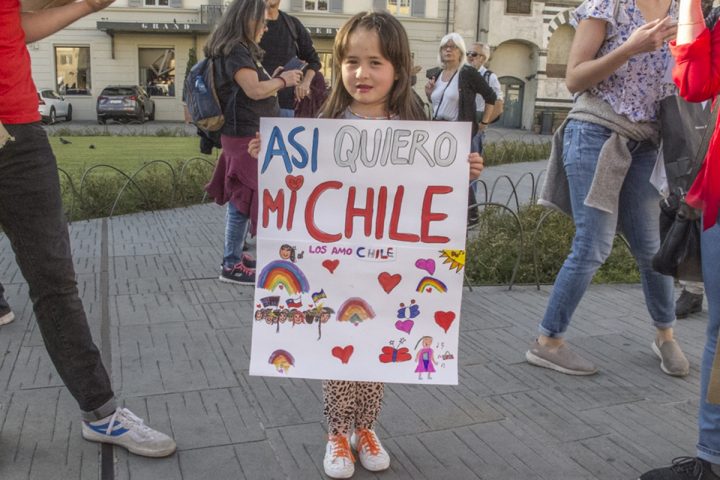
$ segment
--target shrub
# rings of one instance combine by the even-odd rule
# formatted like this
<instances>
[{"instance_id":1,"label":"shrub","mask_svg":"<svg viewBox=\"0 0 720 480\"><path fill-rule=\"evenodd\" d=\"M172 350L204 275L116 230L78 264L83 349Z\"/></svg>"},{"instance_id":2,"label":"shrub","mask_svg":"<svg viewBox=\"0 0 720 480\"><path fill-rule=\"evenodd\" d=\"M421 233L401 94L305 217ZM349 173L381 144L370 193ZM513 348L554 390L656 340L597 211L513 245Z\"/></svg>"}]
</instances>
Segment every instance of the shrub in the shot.
<instances>
[{"instance_id":1,"label":"shrub","mask_svg":"<svg viewBox=\"0 0 720 480\"><path fill-rule=\"evenodd\" d=\"M80 171L63 172L60 177L63 197L63 203L69 219L76 220L186 206L202 202L205 197L202 189L211 176L214 166L208 160L198 157L182 162L171 163L163 161L149 162L134 172L127 173L108 166L99 166Z\"/></svg>"},{"instance_id":2,"label":"shrub","mask_svg":"<svg viewBox=\"0 0 720 480\"><path fill-rule=\"evenodd\" d=\"M466 274L471 284L509 284L519 251L520 261L515 283L536 283L534 252L536 252L538 278L540 283L552 283L569 252L574 231L574 227L571 220L558 212L550 212L541 206L522 206L518 214L519 221L522 228L522 243L518 221L506 210L499 207L489 206L481 212L479 225L470 231L467 246ZM639 274L634 260L621 237L616 237L612 253L607 261L596 274L594 283L631 283L639 281Z\"/></svg>"},{"instance_id":3,"label":"shrub","mask_svg":"<svg viewBox=\"0 0 720 480\"><path fill-rule=\"evenodd\" d=\"M550 150L550 142L537 143L518 141L510 141L504 140L499 142L487 143L483 148L483 155L486 166L542 160L549 158Z\"/></svg>"}]
</instances>

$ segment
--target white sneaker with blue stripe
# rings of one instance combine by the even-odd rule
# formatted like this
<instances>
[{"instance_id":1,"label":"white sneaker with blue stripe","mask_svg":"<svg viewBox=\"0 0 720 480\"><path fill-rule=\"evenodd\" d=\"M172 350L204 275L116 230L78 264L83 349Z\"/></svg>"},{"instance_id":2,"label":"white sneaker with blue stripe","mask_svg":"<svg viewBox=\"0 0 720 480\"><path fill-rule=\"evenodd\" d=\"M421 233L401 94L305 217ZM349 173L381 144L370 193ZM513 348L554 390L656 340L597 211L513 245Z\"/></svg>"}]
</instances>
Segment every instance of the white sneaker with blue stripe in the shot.
<instances>
[{"instance_id":1,"label":"white sneaker with blue stripe","mask_svg":"<svg viewBox=\"0 0 720 480\"><path fill-rule=\"evenodd\" d=\"M176 442L168 436L145 425L143 420L125 408L118 408L113 415L94 422L82 422L82 435L86 440L117 445L126 448L132 453L147 457L164 457L176 452Z\"/></svg>"}]
</instances>

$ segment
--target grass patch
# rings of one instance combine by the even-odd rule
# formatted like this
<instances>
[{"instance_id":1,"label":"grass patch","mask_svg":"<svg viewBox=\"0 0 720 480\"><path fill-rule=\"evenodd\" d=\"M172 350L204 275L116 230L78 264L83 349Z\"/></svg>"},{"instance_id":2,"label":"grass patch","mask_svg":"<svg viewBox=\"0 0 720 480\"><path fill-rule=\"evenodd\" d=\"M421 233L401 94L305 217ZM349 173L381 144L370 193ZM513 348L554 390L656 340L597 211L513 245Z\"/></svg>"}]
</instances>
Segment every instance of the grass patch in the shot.
<instances>
[{"instance_id":1,"label":"grass patch","mask_svg":"<svg viewBox=\"0 0 720 480\"><path fill-rule=\"evenodd\" d=\"M173 164L195 157L202 157L214 162L215 155L202 155L199 150L199 137L159 136L136 136L130 137L116 136L50 136L49 140L55 154L59 167L67 171L73 171L84 170L98 164L109 164L127 173L132 173L146 163L155 160L164 160ZM64 144L61 139L72 143Z\"/></svg>"}]
</instances>

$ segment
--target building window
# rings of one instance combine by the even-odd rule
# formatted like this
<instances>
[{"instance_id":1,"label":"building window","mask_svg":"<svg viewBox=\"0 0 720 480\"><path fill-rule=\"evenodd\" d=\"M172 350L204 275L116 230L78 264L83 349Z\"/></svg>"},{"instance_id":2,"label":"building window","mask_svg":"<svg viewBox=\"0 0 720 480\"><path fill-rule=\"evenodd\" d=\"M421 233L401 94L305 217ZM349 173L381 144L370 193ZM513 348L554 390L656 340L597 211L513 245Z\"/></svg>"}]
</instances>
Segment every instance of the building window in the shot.
<instances>
[{"instance_id":1,"label":"building window","mask_svg":"<svg viewBox=\"0 0 720 480\"><path fill-rule=\"evenodd\" d=\"M320 71L322 74L325 80L328 90L332 84L333 70L332 52L327 52L317 51L318 55L320 59L321 65Z\"/></svg>"},{"instance_id":2,"label":"building window","mask_svg":"<svg viewBox=\"0 0 720 480\"><path fill-rule=\"evenodd\" d=\"M411 4L412 0L387 0L387 10L391 13L397 16L411 16Z\"/></svg>"},{"instance_id":3,"label":"building window","mask_svg":"<svg viewBox=\"0 0 720 480\"><path fill-rule=\"evenodd\" d=\"M328 4L330 3L326 0L305 0L304 3L305 7L305 11L322 11L327 12L329 9Z\"/></svg>"},{"instance_id":4,"label":"building window","mask_svg":"<svg viewBox=\"0 0 720 480\"><path fill-rule=\"evenodd\" d=\"M151 96L175 96L175 52L174 48L139 48L139 84L144 87Z\"/></svg>"},{"instance_id":5,"label":"building window","mask_svg":"<svg viewBox=\"0 0 720 480\"><path fill-rule=\"evenodd\" d=\"M169 6L169 0L144 0L144 5L147 6L156 6L165 7Z\"/></svg>"},{"instance_id":6,"label":"building window","mask_svg":"<svg viewBox=\"0 0 720 480\"><path fill-rule=\"evenodd\" d=\"M63 95L91 95L91 78L90 47L65 47L55 46L55 68L56 88L59 93Z\"/></svg>"},{"instance_id":7,"label":"building window","mask_svg":"<svg viewBox=\"0 0 720 480\"><path fill-rule=\"evenodd\" d=\"M532 0L506 0L506 13L511 14L532 14Z\"/></svg>"}]
</instances>

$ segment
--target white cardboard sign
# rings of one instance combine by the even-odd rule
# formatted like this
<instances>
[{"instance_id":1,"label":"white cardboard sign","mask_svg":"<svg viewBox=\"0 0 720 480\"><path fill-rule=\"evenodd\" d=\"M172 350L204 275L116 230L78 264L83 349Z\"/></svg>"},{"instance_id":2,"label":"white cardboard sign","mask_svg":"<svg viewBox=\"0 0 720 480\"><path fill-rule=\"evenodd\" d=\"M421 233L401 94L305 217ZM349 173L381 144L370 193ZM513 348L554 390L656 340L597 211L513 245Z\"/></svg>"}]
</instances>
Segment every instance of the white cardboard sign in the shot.
<instances>
[{"instance_id":1,"label":"white cardboard sign","mask_svg":"<svg viewBox=\"0 0 720 480\"><path fill-rule=\"evenodd\" d=\"M464 269L470 140L469 123L263 118L260 129L262 144L259 160L259 202L256 281L250 374L264 376L408 383L457 384L459 323Z\"/></svg>"}]
</instances>

